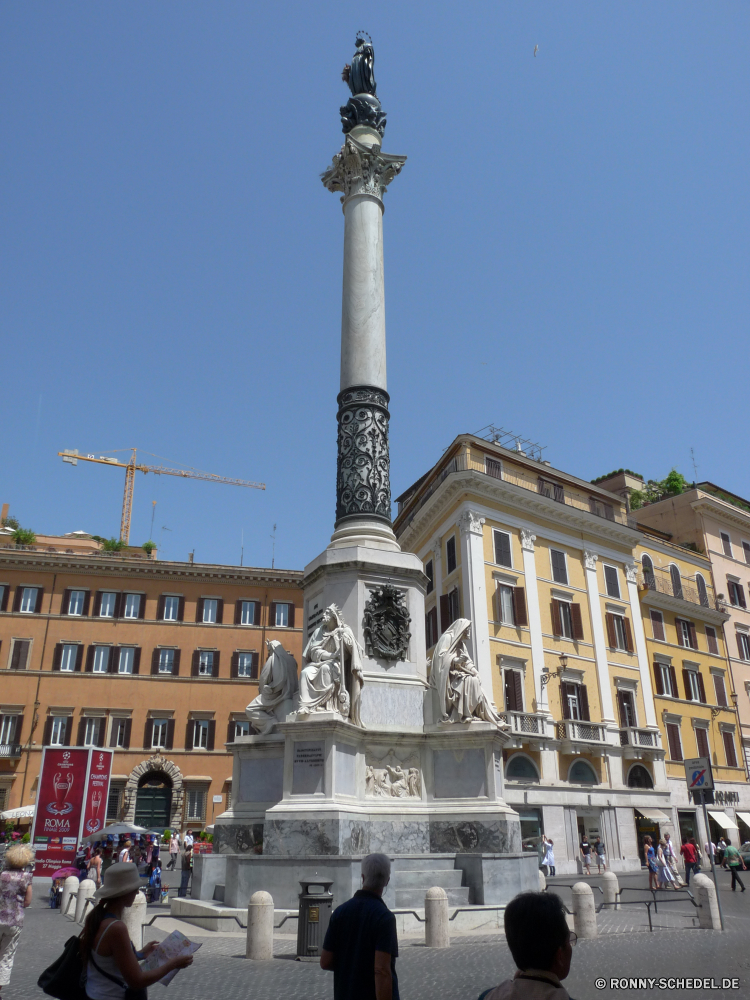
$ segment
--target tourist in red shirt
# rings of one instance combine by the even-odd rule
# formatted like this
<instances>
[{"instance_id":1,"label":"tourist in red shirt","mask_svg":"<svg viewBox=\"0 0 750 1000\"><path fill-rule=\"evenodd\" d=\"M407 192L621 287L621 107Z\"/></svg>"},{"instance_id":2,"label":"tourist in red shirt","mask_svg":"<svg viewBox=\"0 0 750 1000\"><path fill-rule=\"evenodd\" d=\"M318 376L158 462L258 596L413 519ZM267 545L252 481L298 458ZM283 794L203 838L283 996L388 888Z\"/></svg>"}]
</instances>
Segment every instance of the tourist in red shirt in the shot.
<instances>
[{"instance_id":1,"label":"tourist in red shirt","mask_svg":"<svg viewBox=\"0 0 750 1000\"><path fill-rule=\"evenodd\" d=\"M684 840L680 850L685 862L686 884L689 885L691 871L697 874L700 872L700 866L698 860L698 851L693 837L690 841Z\"/></svg>"}]
</instances>

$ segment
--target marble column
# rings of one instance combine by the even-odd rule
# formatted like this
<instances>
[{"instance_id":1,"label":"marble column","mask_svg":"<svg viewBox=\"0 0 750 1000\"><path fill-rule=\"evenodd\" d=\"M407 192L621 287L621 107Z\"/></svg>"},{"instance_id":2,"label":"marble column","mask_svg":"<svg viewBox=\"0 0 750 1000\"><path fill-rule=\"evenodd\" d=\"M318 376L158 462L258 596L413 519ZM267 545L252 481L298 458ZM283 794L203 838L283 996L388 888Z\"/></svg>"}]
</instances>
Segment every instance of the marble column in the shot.
<instances>
[{"instance_id":1,"label":"marble column","mask_svg":"<svg viewBox=\"0 0 750 1000\"><path fill-rule=\"evenodd\" d=\"M615 720L606 644L599 591L596 564L598 560L598 555L586 549L584 555L585 576L590 610L590 616L602 714L602 721L611 725L615 724Z\"/></svg>"},{"instance_id":2,"label":"marble column","mask_svg":"<svg viewBox=\"0 0 750 1000\"><path fill-rule=\"evenodd\" d=\"M439 536L433 543L432 547L433 575L433 584L437 610L438 620L438 632L441 632L440 611L440 598L442 594L442 543Z\"/></svg>"},{"instance_id":3,"label":"marble column","mask_svg":"<svg viewBox=\"0 0 750 1000\"><path fill-rule=\"evenodd\" d=\"M653 695L650 666L637 587L637 568L634 563L625 565L625 571L633 628L635 645L639 667L641 688L645 709L647 726L658 728Z\"/></svg>"},{"instance_id":4,"label":"marble column","mask_svg":"<svg viewBox=\"0 0 750 1000\"><path fill-rule=\"evenodd\" d=\"M406 158L382 153L380 133L374 128L360 124L352 129L329 169L322 176L323 183L331 192L341 192L345 219L341 346L341 364L338 424L337 499L335 531L330 543L334 547L358 545L400 550L391 527L391 507L389 455L389 397L387 391L383 251L383 197L390 182L400 173Z\"/></svg>"},{"instance_id":5,"label":"marble column","mask_svg":"<svg viewBox=\"0 0 750 1000\"><path fill-rule=\"evenodd\" d=\"M536 537L529 529L521 528L521 542L524 572L527 609L530 635L531 655L537 706L536 710L540 712L549 712L546 689L542 682L542 676L544 665L544 650L534 551L534 544Z\"/></svg>"},{"instance_id":6,"label":"marble column","mask_svg":"<svg viewBox=\"0 0 750 1000\"><path fill-rule=\"evenodd\" d=\"M485 580L485 571L483 529L486 520L475 512L468 510L460 515L458 522L460 528L464 616L472 621L471 637L472 657L477 668L483 689L491 701L494 695L490 646L488 609Z\"/></svg>"}]
</instances>

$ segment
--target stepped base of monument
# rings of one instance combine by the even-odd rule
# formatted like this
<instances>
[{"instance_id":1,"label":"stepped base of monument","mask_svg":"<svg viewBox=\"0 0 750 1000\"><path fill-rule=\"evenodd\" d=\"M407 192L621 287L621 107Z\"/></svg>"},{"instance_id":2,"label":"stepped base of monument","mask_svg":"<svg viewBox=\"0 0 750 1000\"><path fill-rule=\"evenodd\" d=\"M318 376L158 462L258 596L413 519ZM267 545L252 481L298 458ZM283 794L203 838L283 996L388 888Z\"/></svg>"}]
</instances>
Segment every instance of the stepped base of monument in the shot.
<instances>
[{"instance_id":1,"label":"stepped base of monument","mask_svg":"<svg viewBox=\"0 0 750 1000\"><path fill-rule=\"evenodd\" d=\"M235 854L198 855L194 860L192 903L199 900L214 907L246 910L249 898L256 890L270 892L277 909L297 911L301 880L316 877L332 882L334 905L346 902L361 885L361 855L334 855L278 856ZM479 853L392 855L392 875L383 897L390 909L422 909L426 890L434 885L445 888L451 907L472 906L503 906L519 892L538 889L538 854L517 852L497 854Z\"/></svg>"}]
</instances>

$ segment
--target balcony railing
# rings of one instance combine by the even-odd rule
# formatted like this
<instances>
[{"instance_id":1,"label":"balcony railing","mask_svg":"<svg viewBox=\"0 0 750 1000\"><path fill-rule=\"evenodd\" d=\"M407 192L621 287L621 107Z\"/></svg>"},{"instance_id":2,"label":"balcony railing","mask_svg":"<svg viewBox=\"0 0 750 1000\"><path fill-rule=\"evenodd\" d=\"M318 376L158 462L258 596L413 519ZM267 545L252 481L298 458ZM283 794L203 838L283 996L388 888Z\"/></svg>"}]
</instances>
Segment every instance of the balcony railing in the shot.
<instances>
[{"instance_id":1,"label":"balcony railing","mask_svg":"<svg viewBox=\"0 0 750 1000\"><path fill-rule=\"evenodd\" d=\"M11 758L20 757L22 754L22 746L19 744L0 744L0 758Z\"/></svg>"},{"instance_id":2,"label":"balcony railing","mask_svg":"<svg viewBox=\"0 0 750 1000\"><path fill-rule=\"evenodd\" d=\"M644 748L651 748L658 749L660 746L659 733L652 730L647 730L631 727L620 729L620 742L621 746L630 746Z\"/></svg>"},{"instance_id":3,"label":"balcony railing","mask_svg":"<svg viewBox=\"0 0 750 1000\"><path fill-rule=\"evenodd\" d=\"M507 723L512 733L516 735L528 735L542 737L546 737L545 720L545 716L513 711L507 711L502 713L502 717Z\"/></svg>"},{"instance_id":4,"label":"balcony railing","mask_svg":"<svg viewBox=\"0 0 750 1000\"><path fill-rule=\"evenodd\" d=\"M656 567L652 572L642 571L639 575L639 585L642 589L646 589L680 599L692 604L701 606L716 610L722 610L715 598L713 588L708 584L704 584L704 592L699 591L698 587L691 581L681 578L678 583L668 572Z\"/></svg>"},{"instance_id":5,"label":"balcony railing","mask_svg":"<svg viewBox=\"0 0 750 1000\"><path fill-rule=\"evenodd\" d=\"M483 463L462 454L453 458L413 503L412 509L399 528L405 528L447 477L455 473L470 471L479 473L549 498L561 504L625 526L636 527L636 519L616 508L593 497L578 496L546 475L546 467L541 466L539 475L532 475L531 471L525 472L519 467L505 465L496 460L488 458ZM399 517L404 507L412 503L411 498L399 505Z\"/></svg>"},{"instance_id":6,"label":"balcony railing","mask_svg":"<svg viewBox=\"0 0 750 1000\"><path fill-rule=\"evenodd\" d=\"M595 743L599 744L606 743L606 729L604 725L583 721L566 720L555 723L557 739L573 742Z\"/></svg>"}]
</instances>

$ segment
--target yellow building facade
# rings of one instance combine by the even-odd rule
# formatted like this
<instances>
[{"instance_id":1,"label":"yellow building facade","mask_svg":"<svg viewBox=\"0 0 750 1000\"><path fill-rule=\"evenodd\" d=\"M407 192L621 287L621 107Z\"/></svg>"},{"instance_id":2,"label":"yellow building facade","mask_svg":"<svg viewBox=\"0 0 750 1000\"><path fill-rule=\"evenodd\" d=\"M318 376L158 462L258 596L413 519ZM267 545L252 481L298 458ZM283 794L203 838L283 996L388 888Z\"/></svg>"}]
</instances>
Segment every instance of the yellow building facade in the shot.
<instances>
[{"instance_id":1,"label":"yellow building facade","mask_svg":"<svg viewBox=\"0 0 750 1000\"><path fill-rule=\"evenodd\" d=\"M472 654L483 683L508 724L512 738L505 753L506 799L521 815L524 843L537 846L543 832L554 841L558 874L580 871L579 843L583 836L603 838L614 871L639 869L639 829L649 817L661 822L665 830L674 828L661 732L656 715L649 658L640 610L636 553L641 536L620 497L528 456L471 435L458 436L435 467L399 498L399 511L394 527L402 547L421 556L430 584L425 607L428 656L441 633L458 616L472 619Z\"/></svg>"}]
</instances>

